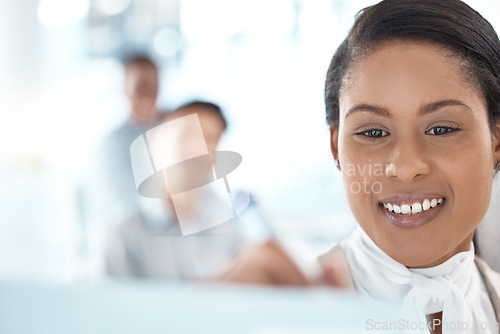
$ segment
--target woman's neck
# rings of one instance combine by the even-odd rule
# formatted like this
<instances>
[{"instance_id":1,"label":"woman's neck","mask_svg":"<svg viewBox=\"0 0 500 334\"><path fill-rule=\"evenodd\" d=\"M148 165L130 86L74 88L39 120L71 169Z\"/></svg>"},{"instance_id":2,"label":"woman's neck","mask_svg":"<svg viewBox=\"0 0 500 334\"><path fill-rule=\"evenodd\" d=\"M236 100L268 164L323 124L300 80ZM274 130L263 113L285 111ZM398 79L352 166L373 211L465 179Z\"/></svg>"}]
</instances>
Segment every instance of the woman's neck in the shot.
<instances>
[{"instance_id":1,"label":"woman's neck","mask_svg":"<svg viewBox=\"0 0 500 334\"><path fill-rule=\"evenodd\" d=\"M430 263L421 266L411 267L407 267L410 269L414 269L427 268L434 267L441 264L445 262L455 255L459 253L469 251L473 237L473 233L471 233L467 238L462 241L459 245L450 252L446 254L440 258Z\"/></svg>"},{"instance_id":2,"label":"woman's neck","mask_svg":"<svg viewBox=\"0 0 500 334\"><path fill-rule=\"evenodd\" d=\"M442 312L426 315L426 317L428 324L430 324L428 328L429 328L431 334L441 334L442 332Z\"/></svg>"}]
</instances>

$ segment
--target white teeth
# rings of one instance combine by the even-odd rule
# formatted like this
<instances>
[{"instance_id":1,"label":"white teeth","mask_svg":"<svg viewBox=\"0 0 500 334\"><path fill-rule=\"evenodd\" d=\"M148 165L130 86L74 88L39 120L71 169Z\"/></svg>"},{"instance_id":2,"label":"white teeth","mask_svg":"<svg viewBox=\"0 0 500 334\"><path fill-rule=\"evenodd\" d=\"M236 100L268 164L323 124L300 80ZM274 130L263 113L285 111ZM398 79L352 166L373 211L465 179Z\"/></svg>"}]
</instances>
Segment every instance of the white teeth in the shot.
<instances>
[{"instance_id":1,"label":"white teeth","mask_svg":"<svg viewBox=\"0 0 500 334\"><path fill-rule=\"evenodd\" d=\"M421 212L422 212L422 205L419 203L413 203L411 209L411 213L413 214L417 214Z\"/></svg>"},{"instance_id":2,"label":"white teeth","mask_svg":"<svg viewBox=\"0 0 500 334\"><path fill-rule=\"evenodd\" d=\"M405 215L411 213L411 207L409 205L405 204L401 206L401 213Z\"/></svg>"},{"instance_id":3,"label":"white teeth","mask_svg":"<svg viewBox=\"0 0 500 334\"><path fill-rule=\"evenodd\" d=\"M411 204L402 204L400 205L388 203L383 203L384 208L392 212L405 215L413 215L421 213L426 211L444 202L444 198L440 198L438 199L434 199L430 200L425 198L421 203L417 202Z\"/></svg>"}]
</instances>

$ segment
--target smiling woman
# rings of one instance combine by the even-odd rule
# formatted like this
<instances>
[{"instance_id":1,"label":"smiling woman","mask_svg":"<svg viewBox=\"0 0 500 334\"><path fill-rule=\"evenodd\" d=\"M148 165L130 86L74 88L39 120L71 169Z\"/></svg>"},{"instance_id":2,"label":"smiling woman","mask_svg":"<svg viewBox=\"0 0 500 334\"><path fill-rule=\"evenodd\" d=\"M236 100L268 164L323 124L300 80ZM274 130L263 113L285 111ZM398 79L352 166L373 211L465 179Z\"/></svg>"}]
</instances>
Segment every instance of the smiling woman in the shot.
<instances>
[{"instance_id":1,"label":"smiling woman","mask_svg":"<svg viewBox=\"0 0 500 334\"><path fill-rule=\"evenodd\" d=\"M495 332L500 314L500 276L474 257L473 232L487 211L491 195L493 174L500 160L500 42L493 28L481 15L459 0L385 0L360 12L352 29L333 57L326 79L325 98L327 118L330 125L332 153L342 174L350 207L360 227L350 237L319 258L325 268L325 279L334 286L350 286L350 280L358 293L401 303L422 321L437 320L431 332L453 333L457 332L482 333L478 324L488 324L489 332ZM290 263L278 246L269 243L243 257L239 264L228 271L225 280L285 284L308 283L291 276ZM347 260L349 270L340 271L342 260Z\"/></svg>"},{"instance_id":2,"label":"smiling woman","mask_svg":"<svg viewBox=\"0 0 500 334\"><path fill-rule=\"evenodd\" d=\"M360 225L383 251L399 262L411 267L433 266L442 262L458 252L469 248L474 228L484 215L489 203L496 145L489 130L488 115L482 92L466 80L444 48L425 42L400 41L387 44L355 65L348 77L340 97L339 124L331 126L333 155L339 158L341 164L363 165L369 162L388 165L385 176L344 175L345 184L365 181L369 183L380 182L384 188L380 194L347 192L351 208ZM422 212L422 204L427 199L441 204ZM383 205L392 206L393 210L386 209ZM363 107L369 105L377 109Z\"/></svg>"}]
</instances>

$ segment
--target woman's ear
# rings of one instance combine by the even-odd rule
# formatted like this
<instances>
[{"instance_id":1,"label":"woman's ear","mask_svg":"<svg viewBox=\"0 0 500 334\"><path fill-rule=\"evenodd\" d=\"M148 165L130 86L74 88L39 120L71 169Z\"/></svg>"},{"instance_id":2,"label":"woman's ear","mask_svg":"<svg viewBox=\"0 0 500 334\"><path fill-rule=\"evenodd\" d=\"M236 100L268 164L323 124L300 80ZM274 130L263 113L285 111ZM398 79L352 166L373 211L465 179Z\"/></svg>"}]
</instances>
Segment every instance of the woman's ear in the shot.
<instances>
[{"instance_id":1,"label":"woman's ear","mask_svg":"<svg viewBox=\"0 0 500 334\"><path fill-rule=\"evenodd\" d=\"M493 169L497 170L498 167L497 167L500 161L500 121L499 121L494 125L492 133L493 141L492 140L493 145L492 150L493 148L494 165Z\"/></svg>"},{"instance_id":2,"label":"woman's ear","mask_svg":"<svg viewBox=\"0 0 500 334\"><path fill-rule=\"evenodd\" d=\"M332 154L334 159L337 160L339 159L338 152L338 128L332 125L330 127L330 142Z\"/></svg>"}]
</instances>

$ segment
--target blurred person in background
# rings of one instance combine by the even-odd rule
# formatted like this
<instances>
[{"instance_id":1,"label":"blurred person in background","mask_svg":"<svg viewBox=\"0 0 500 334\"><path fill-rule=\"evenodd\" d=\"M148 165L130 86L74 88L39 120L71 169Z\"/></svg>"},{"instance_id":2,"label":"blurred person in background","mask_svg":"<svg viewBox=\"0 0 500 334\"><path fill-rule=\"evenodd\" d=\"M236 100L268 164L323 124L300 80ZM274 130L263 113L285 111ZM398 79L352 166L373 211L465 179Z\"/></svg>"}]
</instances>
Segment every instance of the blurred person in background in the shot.
<instances>
[{"instance_id":1,"label":"blurred person in background","mask_svg":"<svg viewBox=\"0 0 500 334\"><path fill-rule=\"evenodd\" d=\"M499 272L500 272L500 175L495 175L493 183L492 195L489 208L485 216L476 229L474 240L476 247L476 254L490 265L490 267Z\"/></svg>"},{"instance_id":2,"label":"blurred person in background","mask_svg":"<svg viewBox=\"0 0 500 334\"><path fill-rule=\"evenodd\" d=\"M105 256L105 270L108 275L114 277L125 277L187 280L212 277L218 274L243 246L244 240L242 233L234 223L236 219L215 226L209 224L223 209L220 195L209 188L194 192L183 192L182 199L173 201L170 192L175 181L176 187L187 189L191 185L198 182L212 171L213 162L212 158L205 164L185 164L175 175L175 180L168 179L168 197L160 199L140 197L140 208L122 221L110 228L106 239ZM183 122L183 126L169 130L169 142L149 143L160 146L163 152L177 157L189 155L197 144L193 142L194 133L201 127L208 152L213 152L226 128L227 124L219 106L208 102L197 101L184 105L164 117L166 122L186 116L196 114L200 122ZM190 217L189 221L206 226L213 226L195 234L185 235L183 228L187 221L181 221L181 217Z\"/></svg>"},{"instance_id":3,"label":"blurred person in background","mask_svg":"<svg viewBox=\"0 0 500 334\"><path fill-rule=\"evenodd\" d=\"M134 139L157 124L161 115L156 105L159 87L159 75L157 65L149 58L145 56L131 56L124 61L124 92L130 105L129 114L126 120L114 130L111 133L102 145L98 159L98 168L97 172L103 176L100 184L103 193L109 195L109 205L122 208L128 208L137 204L137 194L134 184L130 159L130 145Z\"/></svg>"},{"instance_id":4,"label":"blurred person in background","mask_svg":"<svg viewBox=\"0 0 500 334\"><path fill-rule=\"evenodd\" d=\"M82 237L79 251L81 259L89 262L88 267L89 272L78 274L85 276L101 276L101 267L102 239L108 224L116 220L118 216L126 216L138 206L138 196L134 182L130 158L130 146L134 139L149 129L157 125L162 115L156 105L159 88L159 70L154 61L145 55L134 55L126 58L123 62L124 76L123 89L129 105L126 119L109 134L92 157L81 185L77 191L78 202L82 224Z\"/></svg>"}]
</instances>

